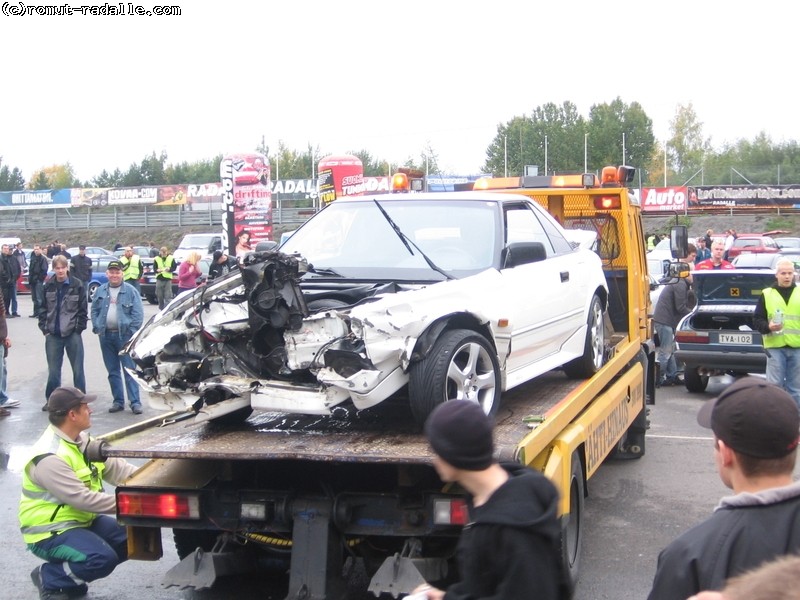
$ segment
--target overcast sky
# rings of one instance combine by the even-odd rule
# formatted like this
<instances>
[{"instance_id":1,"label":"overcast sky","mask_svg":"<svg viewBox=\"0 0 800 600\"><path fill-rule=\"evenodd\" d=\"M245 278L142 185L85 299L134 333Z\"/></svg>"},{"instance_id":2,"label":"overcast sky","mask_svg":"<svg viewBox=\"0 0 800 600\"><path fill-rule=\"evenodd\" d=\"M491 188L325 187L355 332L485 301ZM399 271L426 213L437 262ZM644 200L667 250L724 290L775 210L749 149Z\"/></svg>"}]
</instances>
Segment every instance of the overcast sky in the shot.
<instances>
[{"instance_id":1,"label":"overcast sky","mask_svg":"<svg viewBox=\"0 0 800 600\"><path fill-rule=\"evenodd\" d=\"M754 3L674 0L670 2L573 0L560 2L407 0L403 2L287 0L205 2L178 0L182 16L0 16L0 154L7 165L19 167L26 179L43 166L70 162L80 179L90 179L104 169L125 169L151 152L166 151L170 163L210 158L219 153L251 151L264 139L271 149L281 141L292 150L305 151L309 144L324 155L366 149L376 158L400 163L432 146L445 173L478 173L498 125L548 102L574 102L584 117L592 105L620 98L626 103L639 102L653 121L655 137L665 139L677 107L691 103L714 145L767 132L775 142L800 139L796 85L799 5L769 0Z\"/></svg>"}]
</instances>

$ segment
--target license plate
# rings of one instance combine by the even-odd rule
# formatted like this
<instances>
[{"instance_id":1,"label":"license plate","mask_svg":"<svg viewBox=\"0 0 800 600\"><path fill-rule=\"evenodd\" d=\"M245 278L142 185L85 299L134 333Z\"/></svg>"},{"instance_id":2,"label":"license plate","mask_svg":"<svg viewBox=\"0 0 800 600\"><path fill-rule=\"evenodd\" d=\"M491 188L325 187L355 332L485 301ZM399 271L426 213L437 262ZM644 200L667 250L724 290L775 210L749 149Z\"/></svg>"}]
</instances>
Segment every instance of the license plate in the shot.
<instances>
[{"instance_id":1,"label":"license plate","mask_svg":"<svg viewBox=\"0 0 800 600\"><path fill-rule=\"evenodd\" d=\"M731 334L721 333L719 335L719 342L723 344L740 344L744 345L753 343L752 334L748 333L735 333Z\"/></svg>"}]
</instances>

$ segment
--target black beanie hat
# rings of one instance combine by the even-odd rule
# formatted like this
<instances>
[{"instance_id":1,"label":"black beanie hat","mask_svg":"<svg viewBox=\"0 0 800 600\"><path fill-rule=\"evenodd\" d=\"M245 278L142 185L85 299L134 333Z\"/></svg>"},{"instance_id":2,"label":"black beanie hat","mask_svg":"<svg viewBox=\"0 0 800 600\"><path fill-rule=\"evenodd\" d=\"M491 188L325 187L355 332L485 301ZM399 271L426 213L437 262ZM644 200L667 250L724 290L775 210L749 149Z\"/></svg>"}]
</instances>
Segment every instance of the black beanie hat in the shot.
<instances>
[{"instance_id":1,"label":"black beanie hat","mask_svg":"<svg viewBox=\"0 0 800 600\"><path fill-rule=\"evenodd\" d=\"M451 400L439 405L429 416L425 425L425 433L434 452L453 467L466 470L476 471L488 468L493 463L493 453L492 422L477 403L463 400Z\"/></svg>"}]
</instances>

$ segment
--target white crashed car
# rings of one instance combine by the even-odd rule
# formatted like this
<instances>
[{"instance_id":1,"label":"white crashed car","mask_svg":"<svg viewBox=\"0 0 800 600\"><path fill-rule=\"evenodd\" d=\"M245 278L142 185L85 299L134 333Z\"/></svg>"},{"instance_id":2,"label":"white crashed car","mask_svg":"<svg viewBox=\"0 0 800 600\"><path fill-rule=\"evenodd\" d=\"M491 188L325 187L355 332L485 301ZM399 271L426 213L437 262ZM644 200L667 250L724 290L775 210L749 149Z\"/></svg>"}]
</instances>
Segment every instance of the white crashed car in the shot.
<instances>
[{"instance_id":1,"label":"white crashed car","mask_svg":"<svg viewBox=\"0 0 800 600\"><path fill-rule=\"evenodd\" d=\"M302 226L276 251L248 254L241 270L179 297L142 327L127 346L152 407L174 410L195 409L198 419L242 420L255 410L324 415L339 406L369 409L392 397L407 398L414 417L420 424L437 404L459 397L479 403L487 414L496 413L502 392L560 366L571 377L588 378L602 366L605 354L604 321L608 293L600 259L585 243L570 242L558 222L527 197L486 192L428 194L399 194L337 199Z\"/></svg>"}]
</instances>

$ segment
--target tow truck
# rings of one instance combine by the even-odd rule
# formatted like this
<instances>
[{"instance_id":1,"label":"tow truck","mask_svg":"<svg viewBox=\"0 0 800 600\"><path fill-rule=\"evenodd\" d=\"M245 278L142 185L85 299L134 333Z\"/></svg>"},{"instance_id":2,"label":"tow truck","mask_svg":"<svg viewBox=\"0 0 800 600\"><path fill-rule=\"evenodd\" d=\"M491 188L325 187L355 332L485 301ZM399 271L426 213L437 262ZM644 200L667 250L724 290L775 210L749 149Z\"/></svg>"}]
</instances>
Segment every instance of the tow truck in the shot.
<instances>
[{"instance_id":1,"label":"tow truck","mask_svg":"<svg viewBox=\"0 0 800 600\"><path fill-rule=\"evenodd\" d=\"M116 489L118 521L128 527L130 559L157 560L162 556L161 528L171 528L181 562L167 572L161 584L200 589L212 586L219 576L272 567L288 577L288 598L329 599L344 597L343 566L361 560L370 578L367 589L374 594L405 595L422 581L445 582L453 576L455 542L467 516L464 491L441 483L432 466L432 453L419 427L389 405L379 415L342 409L327 417L258 412L243 422L187 424L193 414L174 411L99 437L92 445L92 456L149 460L127 481ZM644 455L648 405L655 401L655 367L645 243L639 202L627 187L634 173L631 167L608 167L599 178L593 174L553 177L487 178L474 183L477 189L528 195L569 229L595 233L595 250L602 260L609 291L604 365L587 380L570 379L560 370L551 371L507 393L495 418L497 459L522 463L547 475L561 492L562 555L574 581L578 576L585 504L591 480L606 458L635 459Z\"/></svg>"}]
</instances>

